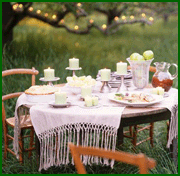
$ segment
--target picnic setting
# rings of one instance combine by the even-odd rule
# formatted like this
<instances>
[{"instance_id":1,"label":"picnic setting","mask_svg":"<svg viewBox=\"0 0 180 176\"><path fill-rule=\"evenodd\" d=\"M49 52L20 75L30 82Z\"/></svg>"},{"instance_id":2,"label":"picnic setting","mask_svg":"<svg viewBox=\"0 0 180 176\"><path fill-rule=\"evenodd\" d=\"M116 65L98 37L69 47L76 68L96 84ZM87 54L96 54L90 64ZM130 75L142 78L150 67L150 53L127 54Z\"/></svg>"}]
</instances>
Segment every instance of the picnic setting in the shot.
<instances>
[{"instance_id":1,"label":"picnic setting","mask_svg":"<svg viewBox=\"0 0 180 176\"><path fill-rule=\"evenodd\" d=\"M2 174L8 174L178 174L178 2L2 2Z\"/></svg>"}]
</instances>

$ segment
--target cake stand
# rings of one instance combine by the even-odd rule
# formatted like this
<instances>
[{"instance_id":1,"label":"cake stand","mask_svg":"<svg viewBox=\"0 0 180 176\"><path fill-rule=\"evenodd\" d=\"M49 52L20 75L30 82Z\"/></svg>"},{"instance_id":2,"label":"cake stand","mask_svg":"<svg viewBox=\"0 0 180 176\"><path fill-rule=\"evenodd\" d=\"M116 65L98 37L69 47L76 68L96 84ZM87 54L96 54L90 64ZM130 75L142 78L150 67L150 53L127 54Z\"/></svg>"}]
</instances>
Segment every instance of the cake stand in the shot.
<instances>
[{"instance_id":1,"label":"cake stand","mask_svg":"<svg viewBox=\"0 0 180 176\"><path fill-rule=\"evenodd\" d=\"M128 89L126 85L124 83L124 76L128 75L126 74L118 74L116 71L115 74L116 76L120 76L121 78L121 82L118 87L117 92L121 91L119 90L124 91L128 91Z\"/></svg>"},{"instance_id":2,"label":"cake stand","mask_svg":"<svg viewBox=\"0 0 180 176\"><path fill-rule=\"evenodd\" d=\"M45 82L48 82L47 85L54 86L52 82L60 80L60 78L58 77L53 77L55 78L51 80L47 80L43 77L38 80Z\"/></svg>"},{"instance_id":3,"label":"cake stand","mask_svg":"<svg viewBox=\"0 0 180 176\"><path fill-rule=\"evenodd\" d=\"M73 68L67 67L66 70L71 70L72 71L72 75L75 76L76 76L75 71L83 69L81 67L77 68Z\"/></svg>"},{"instance_id":4,"label":"cake stand","mask_svg":"<svg viewBox=\"0 0 180 176\"><path fill-rule=\"evenodd\" d=\"M100 93L110 93L111 91L111 87L108 82L109 81L100 81L102 82L102 86L100 90Z\"/></svg>"}]
</instances>

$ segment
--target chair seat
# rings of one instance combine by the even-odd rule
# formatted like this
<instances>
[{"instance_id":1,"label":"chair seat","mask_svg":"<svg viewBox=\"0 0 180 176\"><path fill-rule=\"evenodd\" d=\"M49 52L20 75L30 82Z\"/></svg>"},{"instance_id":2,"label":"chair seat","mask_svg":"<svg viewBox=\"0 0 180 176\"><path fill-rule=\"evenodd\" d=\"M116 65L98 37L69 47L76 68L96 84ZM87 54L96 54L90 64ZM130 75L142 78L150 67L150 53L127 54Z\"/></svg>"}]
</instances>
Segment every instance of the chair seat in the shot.
<instances>
[{"instance_id":1,"label":"chair seat","mask_svg":"<svg viewBox=\"0 0 180 176\"><path fill-rule=\"evenodd\" d=\"M32 123L30 117L30 115L27 115L25 120L25 115L24 115L20 117L20 127L21 129L32 128ZM11 118L6 119L7 124L14 128L15 124L15 117L11 117Z\"/></svg>"}]
</instances>

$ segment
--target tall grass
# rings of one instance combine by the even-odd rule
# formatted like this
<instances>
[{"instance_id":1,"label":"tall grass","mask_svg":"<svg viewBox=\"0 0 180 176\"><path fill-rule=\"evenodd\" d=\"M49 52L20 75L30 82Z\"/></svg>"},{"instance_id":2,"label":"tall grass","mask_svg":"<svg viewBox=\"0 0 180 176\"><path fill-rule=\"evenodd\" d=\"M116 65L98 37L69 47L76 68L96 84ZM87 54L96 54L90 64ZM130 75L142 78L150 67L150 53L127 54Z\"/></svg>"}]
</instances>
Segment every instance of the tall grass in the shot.
<instances>
[{"instance_id":1,"label":"tall grass","mask_svg":"<svg viewBox=\"0 0 180 176\"><path fill-rule=\"evenodd\" d=\"M95 29L88 35L83 36L68 33L63 29L55 29L40 22L26 20L14 28L14 41L9 45L4 47L2 61L2 70L14 68L29 68L34 67L39 70L39 74L36 79L36 84L43 84L38 79L43 76L43 70L49 66L55 69L55 75L61 78L57 83L61 83L66 82L66 77L73 74L65 69L68 65L68 59L72 57L76 57L80 59L80 65L83 69L77 72L77 75L91 75L95 78L97 74L98 70L105 67L115 71L117 62L121 60L124 61L134 52L138 52L142 54L145 50L151 49L154 53L155 57L154 62L159 61L165 61L178 64L178 54L177 50L178 46L177 18L171 18L167 25L164 25L161 19L151 26L132 25L122 26L116 34L109 36L105 36ZM127 138L122 146L117 146L116 150L121 150L134 153L144 152L149 157L154 158L157 162L157 167L149 172L153 174L173 174L177 173L177 169L174 164L170 156L169 150L166 147L166 122L155 122L154 137L154 148L151 147L148 142L143 143L134 150L132 145ZM14 156L8 155L8 159L2 161L2 172L5 174L21 174L25 173L38 174L38 168L36 162L35 153L33 153L33 157L29 160L26 155L24 165L20 165ZM16 75L9 78L3 78L2 83L2 94L4 94L15 91L23 91L30 86L30 76L18 76ZM112 169L106 166L96 165L86 167L88 173L130 174L134 174L138 173L138 169L129 165L116 162L114 168ZM76 172L74 166L68 165L69 166L53 167L49 169L44 173L68 173L75 174ZM9 116L14 115L15 100L6 102L5 106ZM178 88L178 80L176 78L172 86ZM146 133L140 135L138 138L139 140L150 134ZM99 19L98 23L102 23L102 19ZM152 73L149 78L152 79ZM13 132L11 128L10 132Z\"/></svg>"}]
</instances>

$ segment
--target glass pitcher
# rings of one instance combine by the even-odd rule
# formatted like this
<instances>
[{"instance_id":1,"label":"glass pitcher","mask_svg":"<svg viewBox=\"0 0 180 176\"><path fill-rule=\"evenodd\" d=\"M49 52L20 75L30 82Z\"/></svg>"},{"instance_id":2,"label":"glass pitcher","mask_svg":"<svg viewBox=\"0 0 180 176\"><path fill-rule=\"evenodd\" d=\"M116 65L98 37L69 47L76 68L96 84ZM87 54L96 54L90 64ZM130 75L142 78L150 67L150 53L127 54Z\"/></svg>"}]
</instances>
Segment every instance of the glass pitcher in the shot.
<instances>
[{"instance_id":1,"label":"glass pitcher","mask_svg":"<svg viewBox=\"0 0 180 176\"><path fill-rule=\"evenodd\" d=\"M157 86L164 88L166 92L172 87L173 83L173 79L175 79L177 77L178 73L178 66L174 63L171 64L166 62L155 62L154 64L156 67L156 71L152 78L152 86L155 87L159 87ZM174 66L176 69L176 71L174 75L171 75L169 71L170 66Z\"/></svg>"}]
</instances>

